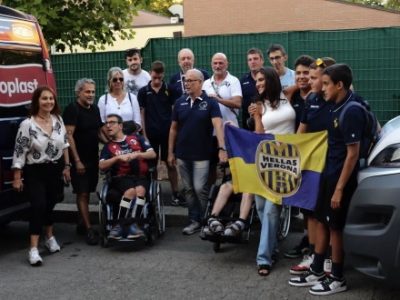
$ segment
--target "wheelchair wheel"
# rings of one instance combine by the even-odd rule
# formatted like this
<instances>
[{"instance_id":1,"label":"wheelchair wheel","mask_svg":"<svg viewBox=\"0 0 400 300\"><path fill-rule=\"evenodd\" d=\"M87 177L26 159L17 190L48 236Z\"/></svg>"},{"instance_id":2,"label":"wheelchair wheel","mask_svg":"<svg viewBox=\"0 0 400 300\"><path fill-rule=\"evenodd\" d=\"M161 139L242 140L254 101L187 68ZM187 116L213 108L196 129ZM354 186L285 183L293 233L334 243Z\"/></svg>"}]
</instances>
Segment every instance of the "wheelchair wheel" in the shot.
<instances>
[{"instance_id":1,"label":"wheelchair wheel","mask_svg":"<svg viewBox=\"0 0 400 300\"><path fill-rule=\"evenodd\" d=\"M278 239L281 240L285 239L287 236L289 232L291 220L291 206L285 205L283 205L280 217L279 229L278 234Z\"/></svg>"},{"instance_id":2,"label":"wheelchair wheel","mask_svg":"<svg viewBox=\"0 0 400 300\"><path fill-rule=\"evenodd\" d=\"M106 213L103 206L102 200L100 200L99 203L99 207L98 211L99 217L100 237L100 245L103 247L108 247L108 240L107 235L108 233L106 228L107 226L107 218Z\"/></svg>"},{"instance_id":3,"label":"wheelchair wheel","mask_svg":"<svg viewBox=\"0 0 400 300\"><path fill-rule=\"evenodd\" d=\"M161 197L161 187L160 183L156 180L153 180L151 186L150 195L153 203L155 220L158 232L158 235L162 235L165 231L165 218L164 205L163 201Z\"/></svg>"}]
</instances>

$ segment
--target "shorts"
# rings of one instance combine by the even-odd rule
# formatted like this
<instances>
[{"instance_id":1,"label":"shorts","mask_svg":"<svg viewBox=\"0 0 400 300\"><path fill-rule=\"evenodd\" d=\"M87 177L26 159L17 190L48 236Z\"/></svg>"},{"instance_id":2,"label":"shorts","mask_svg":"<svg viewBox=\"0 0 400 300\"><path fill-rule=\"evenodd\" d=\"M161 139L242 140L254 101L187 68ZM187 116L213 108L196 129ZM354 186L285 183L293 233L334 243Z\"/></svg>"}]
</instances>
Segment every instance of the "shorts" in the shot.
<instances>
[{"instance_id":1,"label":"shorts","mask_svg":"<svg viewBox=\"0 0 400 300\"><path fill-rule=\"evenodd\" d=\"M122 197L125 191L131 188L135 188L138 186L143 186L147 192L148 188L148 181L147 179L142 177L128 176L122 176L120 177L116 177L112 178L109 189L107 195L106 201L109 203L119 204Z\"/></svg>"},{"instance_id":2,"label":"shorts","mask_svg":"<svg viewBox=\"0 0 400 300\"><path fill-rule=\"evenodd\" d=\"M337 184L337 180L332 180L328 178L323 178L321 183L319 196L317 201L316 208L314 212L314 217L320 222L327 225L331 229L342 231L345 225L349 206L352 197L354 193L357 186L357 176L352 176L349 180L344 189L340 209L331 209L331 199L334 193Z\"/></svg>"},{"instance_id":3,"label":"shorts","mask_svg":"<svg viewBox=\"0 0 400 300\"><path fill-rule=\"evenodd\" d=\"M300 211L304 216L309 217L314 217L314 211L308 209L302 208L300 208Z\"/></svg>"},{"instance_id":4,"label":"shorts","mask_svg":"<svg viewBox=\"0 0 400 300\"><path fill-rule=\"evenodd\" d=\"M86 193L91 193L96 191L97 183L98 185L99 174L99 170L97 165L95 166L87 167L85 173L83 174L78 174L76 171L75 167L71 167L71 182L73 189L73 193L77 194Z\"/></svg>"},{"instance_id":5,"label":"shorts","mask_svg":"<svg viewBox=\"0 0 400 300\"><path fill-rule=\"evenodd\" d=\"M161 156L161 160L166 162L168 157L168 135L162 136L158 135L154 135L148 134L148 138L151 145L153 149L157 154L157 159L159 155ZM159 152L160 150L160 154Z\"/></svg>"}]
</instances>

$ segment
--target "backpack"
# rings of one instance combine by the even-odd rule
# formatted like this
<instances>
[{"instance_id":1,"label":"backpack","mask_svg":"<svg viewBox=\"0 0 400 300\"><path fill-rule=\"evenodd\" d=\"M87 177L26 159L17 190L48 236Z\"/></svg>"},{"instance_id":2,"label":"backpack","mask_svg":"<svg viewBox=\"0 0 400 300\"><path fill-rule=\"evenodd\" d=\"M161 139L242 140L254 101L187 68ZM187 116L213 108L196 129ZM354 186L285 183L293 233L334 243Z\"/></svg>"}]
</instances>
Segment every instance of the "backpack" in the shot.
<instances>
[{"instance_id":1,"label":"backpack","mask_svg":"<svg viewBox=\"0 0 400 300\"><path fill-rule=\"evenodd\" d=\"M355 101L350 101L343 109L339 116L339 127L343 122L347 110L352 107L359 107L363 111L366 122L366 126L365 126L363 135L360 142L360 159L367 159L369 154L373 147L379 139L379 127L380 129L379 123L376 117L370 108L369 104L359 96L355 96Z\"/></svg>"}]
</instances>

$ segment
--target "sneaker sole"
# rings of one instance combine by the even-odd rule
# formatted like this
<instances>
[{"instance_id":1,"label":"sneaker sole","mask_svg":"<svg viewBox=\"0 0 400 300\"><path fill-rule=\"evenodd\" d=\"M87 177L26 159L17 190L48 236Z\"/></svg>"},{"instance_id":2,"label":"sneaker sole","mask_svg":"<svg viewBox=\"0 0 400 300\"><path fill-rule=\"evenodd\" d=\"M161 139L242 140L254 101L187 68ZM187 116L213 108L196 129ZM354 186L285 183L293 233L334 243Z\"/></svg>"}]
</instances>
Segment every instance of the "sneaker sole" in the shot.
<instances>
[{"instance_id":1,"label":"sneaker sole","mask_svg":"<svg viewBox=\"0 0 400 300\"><path fill-rule=\"evenodd\" d=\"M38 262L34 263L29 262L31 266L36 267L41 266L42 265L42 261L36 261Z\"/></svg>"},{"instance_id":2,"label":"sneaker sole","mask_svg":"<svg viewBox=\"0 0 400 300\"><path fill-rule=\"evenodd\" d=\"M184 232L183 230L182 234L185 235L192 235L200 231L200 229L196 230L195 230L191 232Z\"/></svg>"},{"instance_id":3,"label":"sneaker sole","mask_svg":"<svg viewBox=\"0 0 400 300\"><path fill-rule=\"evenodd\" d=\"M110 236L107 238L113 240L118 240L122 239L122 237L118 237Z\"/></svg>"},{"instance_id":4,"label":"sneaker sole","mask_svg":"<svg viewBox=\"0 0 400 300\"><path fill-rule=\"evenodd\" d=\"M47 249L49 253L53 254L61 251L59 250L61 249L53 250L55 251L50 250L47 246L46 249Z\"/></svg>"},{"instance_id":5,"label":"sneaker sole","mask_svg":"<svg viewBox=\"0 0 400 300\"><path fill-rule=\"evenodd\" d=\"M308 271L309 271L309 269L303 270L292 270L291 268L290 273L290 274L295 275L301 275Z\"/></svg>"},{"instance_id":6,"label":"sneaker sole","mask_svg":"<svg viewBox=\"0 0 400 300\"><path fill-rule=\"evenodd\" d=\"M294 282L289 280L289 282L288 280L289 285L299 287L306 287L313 286L319 283L321 281L305 282Z\"/></svg>"},{"instance_id":7,"label":"sneaker sole","mask_svg":"<svg viewBox=\"0 0 400 300\"><path fill-rule=\"evenodd\" d=\"M144 235L129 235L125 238L129 239L133 239L144 238Z\"/></svg>"},{"instance_id":8,"label":"sneaker sole","mask_svg":"<svg viewBox=\"0 0 400 300\"><path fill-rule=\"evenodd\" d=\"M309 291L310 294L318 296L319 295L329 295L338 293L343 292L347 290L347 286L345 286L334 290L328 291L313 291L311 288Z\"/></svg>"}]
</instances>

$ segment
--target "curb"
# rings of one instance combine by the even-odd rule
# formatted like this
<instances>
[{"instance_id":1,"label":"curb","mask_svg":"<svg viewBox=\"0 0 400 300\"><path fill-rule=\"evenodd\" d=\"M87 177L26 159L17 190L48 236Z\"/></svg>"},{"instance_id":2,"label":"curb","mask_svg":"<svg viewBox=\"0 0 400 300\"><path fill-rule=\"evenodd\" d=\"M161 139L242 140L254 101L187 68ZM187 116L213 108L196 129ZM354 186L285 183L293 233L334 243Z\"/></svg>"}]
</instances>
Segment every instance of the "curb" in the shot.
<instances>
[{"instance_id":1,"label":"curb","mask_svg":"<svg viewBox=\"0 0 400 300\"><path fill-rule=\"evenodd\" d=\"M75 203L58 203L54 209L53 215L55 222L68 223L77 223L78 217L78 211L77 207ZM171 227L184 227L187 223L187 209L182 207L164 206L166 221L166 226ZM98 224L99 219L98 214L98 205L94 204L89 204L89 211L90 219L92 224Z\"/></svg>"},{"instance_id":2,"label":"curb","mask_svg":"<svg viewBox=\"0 0 400 300\"><path fill-rule=\"evenodd\" d=\"M78 212L76 204L72 203L58 203L54 210L54 219L56 222L67 223L77 223L78 217ZM164 206L166 222L166 227L183 227L187 224L188 220L187 213L187 208L170 206ZM303 232L304 229L303 224L303 218L293 217L291 221L290 230L292 232ZM99 219L98 214L98 204L89 204L89 208L90 218L92 224L98 224Z\"/></svg>"}]
</instances>

